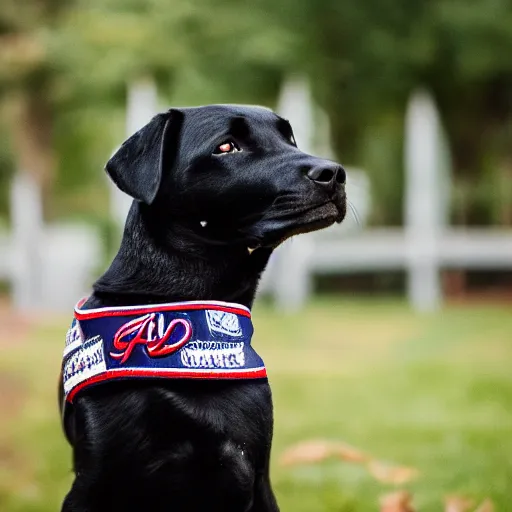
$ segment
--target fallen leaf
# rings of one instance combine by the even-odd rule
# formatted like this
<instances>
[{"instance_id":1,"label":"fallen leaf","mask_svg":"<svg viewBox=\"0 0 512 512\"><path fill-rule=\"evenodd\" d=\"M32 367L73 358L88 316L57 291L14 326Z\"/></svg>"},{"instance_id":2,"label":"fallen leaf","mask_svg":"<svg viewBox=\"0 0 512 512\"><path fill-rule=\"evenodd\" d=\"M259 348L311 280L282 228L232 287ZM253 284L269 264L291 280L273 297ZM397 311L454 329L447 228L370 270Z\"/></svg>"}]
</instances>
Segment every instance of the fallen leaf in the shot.
<instances>
[{"instance_id":1,"label":"fallen leaf","mask_svg":"<svg viewBox=\"0 0 512 512\"><path fill-rule=\"evenodd\" d=\"M369 460L369 457L361 451L351 446L344 443L324 440L312 440L299 443L290 447L282 455L280 461L281 465L295 465L320 462L329 458L338 458L346 461L358 463L363 463Z\"/></svg>"},{"instance_id":2,"label":"fallen leaf","mask_svg":"<svg viewBox=\"0 0 512 512\"><path fill-rule=\"evenodd\" d=\"M414 512L411 501L412 501L412 496L406 491L398 491L382 496L380 500L380 512Z\"/></svg>"},{"instance_id":3,"label":"fallen leaf","mask_svg":"<svg viewBox=\"0 0 512 512\"><path fill-rule=\"evenodd\" d=\"M310 441L306 442L303 442L293 446L286 450L281 457L280 462L284 465L294 465L304 463L318 462L328 457L330 453L328 445L322 441Z\"/></svg>"},{"instance_id":4,"label":"fallen leaf","mask_svg":"<svg viewBox=\"0 0 512 512\"><path fill-rule=\"evenodd\" d=\"M475 511L476 512L494 512L494 506L491 500L489 499L485 499Z\"/></svg>"},{"instance_id":5,"label":"fallen leaf","mask_svg":"<svg viewBox=\"0 0 512 512\"><path fill-rule=\"evenodd\" d=\"M336 453L338 457L346 461L358 463L362 463L367 461L369 459L368 455L361 451L349 445L340 443L336 445Z\"/></svg>"},{"instance_id":6,"label":"fallen leaf","mask_svg":"<svg viewBox=\"0 0 512 512\"><path fill-rule=\"evenodd\" d=\"M445 497L445 512L466 512L470 510L474 506L474 502L466 497L453 495Z\"/></svg>"},{"instance_id":7,"label":"fallen leaf","mask_svg":"<svg viewBox=\"0 0 512 512\"><path fill-rule=\"evenodd\" d=\"M373 460L368 463L368 472L377 480L384 483L388 483L396 485L401 485L409 482L415 479L419 476L419 471L414 468L402 466L396 466L376 460Z\"/></svg>"}]
</instances>

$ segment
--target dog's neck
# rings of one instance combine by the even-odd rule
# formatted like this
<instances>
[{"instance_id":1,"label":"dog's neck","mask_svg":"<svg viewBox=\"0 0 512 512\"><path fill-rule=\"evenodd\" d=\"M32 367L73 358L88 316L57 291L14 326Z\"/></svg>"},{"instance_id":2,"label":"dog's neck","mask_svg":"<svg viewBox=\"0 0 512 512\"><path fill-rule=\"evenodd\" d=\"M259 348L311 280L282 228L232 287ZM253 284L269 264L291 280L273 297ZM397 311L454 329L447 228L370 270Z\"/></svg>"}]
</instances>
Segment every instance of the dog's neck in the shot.
<instances>
[{"instance_id":1,"label":"dog's neck","mask_svg":"<svg viewBox=\"0 0 512 512\"><path fill-rule=\"evenodd\" d=\"M93 306L124 305L195 300L215 300L235 302L250 308L254 300L258 282L272 251L263 247L249 254L245 245L221 245L209 244L196 236L191 227L164 218L153 209L134 201L128 216L120 248L110 267L94 285Z\"/></svg>"}]
</instances>

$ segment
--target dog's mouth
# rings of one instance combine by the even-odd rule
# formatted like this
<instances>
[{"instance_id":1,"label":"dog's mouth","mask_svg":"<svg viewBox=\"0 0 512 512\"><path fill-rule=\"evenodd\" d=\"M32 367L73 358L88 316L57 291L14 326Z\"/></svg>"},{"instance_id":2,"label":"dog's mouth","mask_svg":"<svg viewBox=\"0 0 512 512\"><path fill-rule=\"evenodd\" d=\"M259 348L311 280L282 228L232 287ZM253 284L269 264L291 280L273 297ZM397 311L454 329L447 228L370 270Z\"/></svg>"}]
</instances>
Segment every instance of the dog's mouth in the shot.
<instances>
[{"instance_id":1,"label":"dog's mouth","mask_svg":"<svg viewBox=\"0 0 512 512\"><path fill-rule=\"evenodd\" d=\"M293 236L320 230L343 221L346 213L346 203L344 195L322 203L298 210L294 209L286 209L272 208L256 223L253 236L249 236L248 243L248 251L250 255L258 247L276 248L285 241Z\"/></svg>"}]
</instances>

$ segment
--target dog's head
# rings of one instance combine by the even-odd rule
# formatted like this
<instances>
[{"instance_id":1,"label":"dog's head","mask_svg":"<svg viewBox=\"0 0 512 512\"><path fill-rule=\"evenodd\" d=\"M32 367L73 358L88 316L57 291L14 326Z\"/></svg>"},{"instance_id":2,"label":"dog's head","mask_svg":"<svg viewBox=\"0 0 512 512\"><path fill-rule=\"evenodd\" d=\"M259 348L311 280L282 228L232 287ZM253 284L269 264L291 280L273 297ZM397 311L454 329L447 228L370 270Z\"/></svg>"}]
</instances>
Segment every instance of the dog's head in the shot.
<instances>
[{"instance_id":1,"label":"dog's head","mask_svg":"<svg viewBox=\"0 0 512 512\"><path fill-rule=\"evenodd\" d=\"M213 105L193 108L173 109L156 116L144 127L127 140L108 162L106 170L118 187L135 199L163 212L160 222L180 222L191 227L196 235L213 243L226 244L243 244L250 249L260 246L275 247L290 236L319 229L343 220L346 212L345 191L345 171L339 164L309 155L297 148L290 124L267 108L232 105Z\"/></svg>"}]
</instances>

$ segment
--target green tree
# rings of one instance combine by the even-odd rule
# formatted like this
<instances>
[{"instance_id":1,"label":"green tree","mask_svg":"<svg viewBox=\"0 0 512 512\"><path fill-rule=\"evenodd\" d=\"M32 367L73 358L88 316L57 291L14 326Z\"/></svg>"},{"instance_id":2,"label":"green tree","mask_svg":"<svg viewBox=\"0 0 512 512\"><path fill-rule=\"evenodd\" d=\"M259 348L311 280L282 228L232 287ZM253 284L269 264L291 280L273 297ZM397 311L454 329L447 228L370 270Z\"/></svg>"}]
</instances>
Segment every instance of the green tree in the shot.
<instances>
[{"instance_id":1,"label":"green tree","mask_svg":"<svg viewBox=\"0 0 512 512\"><path fill-rule=\"evenodd\" d=\"M378 222L400 223L401 212L403 120L407 99L415 87L424 86L431 89L439 105L448 134L453 157L457 192L470 189L472 198L463 193L462 220L470 223L475 221L511 223L512 213L511 135L512 83L512 62L508 57L512 50L512 1L477 0L469 3L463 0L412 1L408 0L368 0L364 2L328 0L318 2L283 0L279 3L268 2L268 8L273 10L273 18L291 34L295 34L296 49L287 66L308 74L313 82L315 97L329 115L333 128L333 142L341 160L351 164L364 165L372 175L373 187L379 191L376 201Z\"/></svg>"},{"instance_id":2,"label":"green tree","mask_svg":"<svg viewBox=\"0 0 512 512\"><path fill-rule=\"evenodd\" d=\"M57 177L57 187L71 189L85 185L91 178L90 170L102 163L116 143L124 112L127 84L148 75L155 79L164 98L170 98L179 77L188 76L226 101L256 101L266 103L277 91L279 80L277 76L287 44L283 33L274 25L267 23L266 13L251 6L242 9L233 2L223 1L220 6L212 0L177 0L172 3L162 0L76 0L70 3L52 1L27 3L20 11L12 0L0 6L0 32L2 39L0 54L0 93L9 106L17 168L34 174L48 195Z\"/></svg>"},{"instance_id":3,"label":"green tree","mask_svg":"<svg viewBox=\"0 0 512 512\"><path fill-rule=\"evenodd\" d=\"M5 0L0 7L0 93L9 122L17 170L31 174L47 192L52 179L55 162L53 147L55 73L52 58L48 51L45 31L52 28L63 8L64 2L53 0L17 2L13 0Z\"/></svg>"}]
</instances>

